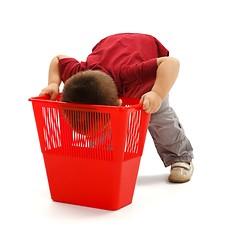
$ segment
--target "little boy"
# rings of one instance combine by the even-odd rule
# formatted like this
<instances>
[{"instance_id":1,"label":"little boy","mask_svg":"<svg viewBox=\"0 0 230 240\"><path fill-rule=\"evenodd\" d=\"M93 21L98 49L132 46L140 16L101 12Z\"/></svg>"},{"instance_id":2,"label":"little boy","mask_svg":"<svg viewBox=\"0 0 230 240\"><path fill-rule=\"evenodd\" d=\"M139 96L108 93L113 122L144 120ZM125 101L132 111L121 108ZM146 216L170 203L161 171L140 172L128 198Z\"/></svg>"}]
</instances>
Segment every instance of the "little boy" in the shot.
<instances>
[{"instance_id":1,"label":"little boy","mask_svg":"<svg viewBox=\"0 0 230 240\"><path fill-rule=\"evenodd\" d=\"M61 81L65 82L62 94L62 101L80 103L107 105L121 105L120 97L130 97L139 98L144 110L151 114L149 126L149 131L154 141L157 151L165 166L166 167L171 166L171 171L168 180L175 183L184 183L191 179L193 172L193 149L175 112L169 105L169 99L168 95L177 78L179 71L179 61L175 58L169 56L169 52L155 37L146 34L132 33L122 33L109 36L103 39L93 47L91 55L90 53L85 62L80 62L73 58L63 55L59 55L52 59L49 70L48 86L41 91L40 95L49 94L53 101L59 92L59 88Z\"/></svg>"}]
</instances>

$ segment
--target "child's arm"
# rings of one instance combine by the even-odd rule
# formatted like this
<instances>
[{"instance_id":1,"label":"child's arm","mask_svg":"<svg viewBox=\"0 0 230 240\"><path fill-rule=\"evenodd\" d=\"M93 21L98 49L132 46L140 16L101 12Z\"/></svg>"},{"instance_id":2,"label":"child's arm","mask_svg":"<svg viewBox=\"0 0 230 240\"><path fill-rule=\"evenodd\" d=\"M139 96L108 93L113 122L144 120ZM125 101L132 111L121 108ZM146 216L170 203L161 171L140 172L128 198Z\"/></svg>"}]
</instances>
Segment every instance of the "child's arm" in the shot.
<instances>
[{"instance_id":1,"label":"child's arm","mask_svg":"<svg viewBox=\"0 0 230 240\"><path fill-rule=\"evenodd\" d=\"M157 65L158 65L156 73L156 79L153 88L148 92L141 97L141 101L139 102L143 103L143 108L146 112L151 113L158 111L164 99L168 94L170 90L174 84L177 78L179 71L179 62L176 58L170 57L162 57L157 59Z\"/></svg>"},{"instance_id":2,"label":"child's arm","mask_svg":"<svg viewBox=\"0 0 230 240\"><path fill-rule=\"evenodd\" d=\"M154 91L156 93L163 99L167 96L170 90L174 84L177 78L179 71L179 63L178 59L171 57L163 57L157 59L157 65L158 65L155 83L152 89L152 91Z\"/></svg>"},{"instance_id":3,"label":"child's arm","mask_svg":"<svg viewBox=\"0 0 230 240\"><path fill-rule=\"evenodd\" d=\"M70 58L67 56L63 55L59 55L55 57L54 57L51 62L49 67L48 78L48 86L43 89L39 95L43 95L47 94L50 95L50 99L53 100L55 100L59 92L59 87L61 83L61 78L60 76L58 64L59 64L59 60L65 58Z\"/></svg>"}]
</instances>

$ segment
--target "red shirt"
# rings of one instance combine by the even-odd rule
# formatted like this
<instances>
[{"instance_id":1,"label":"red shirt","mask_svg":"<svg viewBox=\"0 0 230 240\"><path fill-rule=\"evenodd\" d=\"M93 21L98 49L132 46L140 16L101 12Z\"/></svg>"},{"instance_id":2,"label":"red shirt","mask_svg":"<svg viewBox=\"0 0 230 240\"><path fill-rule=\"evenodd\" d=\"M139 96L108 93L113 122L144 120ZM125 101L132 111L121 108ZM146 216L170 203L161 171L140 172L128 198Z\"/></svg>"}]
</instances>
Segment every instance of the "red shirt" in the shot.
<instances>
[{"instance_id":1,"label":"red shirt","mask_svg":"<svg viewBox=\"0 0 230 240\"><path fill-rule=\"evenodd\" d=\"M103 71L110 75L114 80L118 90L119 96L132 97L139 97L151 89L155 82L157 66L157 58L169 55L169 51L154 37L150 35L134 33L123 33L109 36L103 39L93 47L91 55L89 54L85 62L80 62L73 58L64 58L59 61L59 68L62 81L65 82L70 77L78 72L90 69Z\"/></svg>"}]
</instances>

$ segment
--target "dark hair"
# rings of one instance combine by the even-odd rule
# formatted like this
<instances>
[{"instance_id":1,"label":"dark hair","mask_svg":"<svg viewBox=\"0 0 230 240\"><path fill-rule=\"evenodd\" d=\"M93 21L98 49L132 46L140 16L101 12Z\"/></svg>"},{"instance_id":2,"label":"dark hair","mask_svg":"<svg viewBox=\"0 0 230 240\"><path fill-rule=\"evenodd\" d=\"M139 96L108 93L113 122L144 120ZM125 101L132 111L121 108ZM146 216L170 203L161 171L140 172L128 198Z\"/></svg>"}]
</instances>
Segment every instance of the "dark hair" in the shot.
<instances>
[{"instance_id":1,"label":"dark hair","mask_svg":"<svg viewBox=\"0 0 230 240\"><path fill-rule=\"evenodd\" d=\"M116 106L118 103L118 94L116 86L112 78L107 74L101 71L97 70L87 70L85 71L79 72L68 79L65 84L62 92L61 101L68 102L87 104L106 105Z\"/></svg>"}]
</instances>

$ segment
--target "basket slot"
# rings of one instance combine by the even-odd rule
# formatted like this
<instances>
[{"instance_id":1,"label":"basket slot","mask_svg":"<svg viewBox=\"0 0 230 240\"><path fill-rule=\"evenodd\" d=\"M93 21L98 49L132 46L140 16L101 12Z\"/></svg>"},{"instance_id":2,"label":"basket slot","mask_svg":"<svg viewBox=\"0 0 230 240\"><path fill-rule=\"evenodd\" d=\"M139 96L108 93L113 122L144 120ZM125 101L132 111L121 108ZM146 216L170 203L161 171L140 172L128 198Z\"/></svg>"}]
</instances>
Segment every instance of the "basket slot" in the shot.
<instances>
[{"instance_id":1,"label":"basket slot","mask_svg":"<svg viewBox=\"0 0 230 240\"><path fill-rule=\"evenodd\" d=\"M141 122L140 121L141 111L137 111L129 114L127 132L127 134L125 146L125 152L132 153L138 153L139 147L139 141L141 132L140 131L140 126Z\"/></svg>"},{"instance_id":2,"label":"basket slot","mask_svg":"<svg viewBox=\"0 0 230 240\"><path fill-rule=\"evenodd\" d=\"M61 137L60 139L61 134L60 127L60 123L59 110L54 108L50 108L42 107L42 114L44 121L43 131L45 143L44 149L45 151L48 150L62 146L61 145Z\"/></svg>"}]
</instances>

